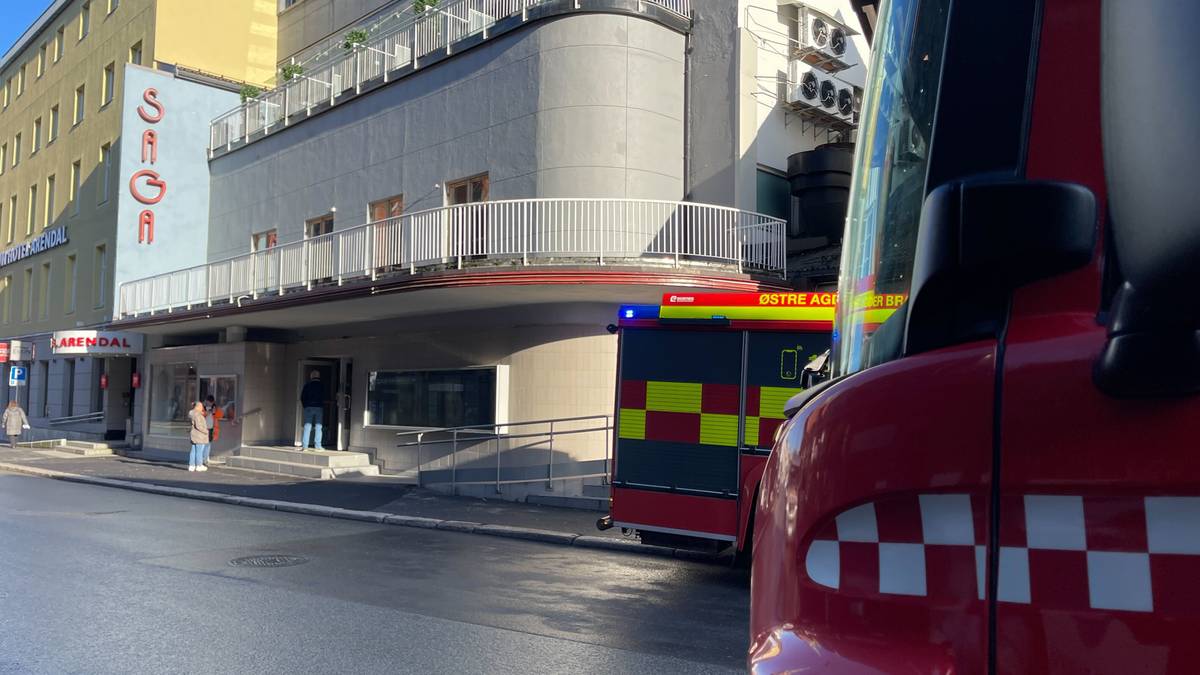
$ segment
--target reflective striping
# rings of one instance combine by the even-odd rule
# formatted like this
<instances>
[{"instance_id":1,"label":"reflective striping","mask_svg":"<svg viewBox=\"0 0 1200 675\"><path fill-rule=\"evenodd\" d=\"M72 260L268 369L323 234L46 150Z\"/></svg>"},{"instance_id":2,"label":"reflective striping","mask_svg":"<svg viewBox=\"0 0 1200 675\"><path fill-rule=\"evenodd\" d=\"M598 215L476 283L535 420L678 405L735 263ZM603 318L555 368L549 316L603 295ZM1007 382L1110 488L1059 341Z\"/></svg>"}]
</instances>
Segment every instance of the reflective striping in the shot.
<instances>
[{"instance_id":1,"label":"reflective striping","mask_svg":"<svg viewBox=\"0 0 1200 675\"><path fill-rule=\"evenodd\" d=\"M640 440L645 440L646 422L646 411L643 409L633 409L623 408L619 410L618 420L619 432L618 437L623 439Z\"/></svg>"},{"instance_id":2,"label":"reflective striping","mask_svg":"<svg viewBox=\"0 0 1200 675\"><path fill-rule=\"evenodd\" d=\"M1056 550L1087 550L1083 501L1082 496L1028 495L1024 497L1025 509L1025 529L1029 548Z\"/></svg>"},{"instance_id":3,"label":"reflective striping","mask_svg":"<svg viewBox=\"0 0 1200 675\"><path fill-rule=\"evenodd\" d=\"M1017 547L1001 547L999 559L997 598L1002 602L1022 603L1029 604L1031 597L1028 549ZM987 588L982 588L979 596L983 598Z\"/></svg>"},{"instance_id":4,"label":"reflective striping","mask_svg":"<svg viewBox=\"0 0 1200 675\"><path fill-rule=\"evenodd\" d=\"M927 595L925 549L924 544L892 543L879 543L879 593L921 596Z\"/></svg>"},{"instance_id":5,"label":"reflective striping","mask_svg":"<svg viewBox=\"0 0 1200 675\"><path fill-rule=\"evenodd\" d=\"M700 414L700 443L706 445L737 446L738 418L737 414Z\"/></svg>"},{"instance_id":6,"label":"reflective striping","mask_svg":"<svg viewBox=\"0 0 1200 675\"><path fill-rule=\"evenodd\" d=\"M969 495L961 494L932 494L919 496L923 541L927 544L962 545L974 545L975 537L970 499Z\"/></svg>"},{"instance_id":7,"label":"reflective striping","mask_svg":"<svg viewBox=\"0 0 1200 675\"><path fill-rule=\"evenodd\" d=\"M818 540L811 542L806 558L806 570L810 578L817 583L828 588L838 589L840 584L840 546L837 541Z\"/></svg>"},{"instance_id":8,"label":"reflective striping","mask_svg":"<svg viewBox=\"0 0 1200 675\"><path fill-rule=\"evenodd\" d=\"M879 539L875 508L874 503L868 503L844 512L835 518L838 541L850 542L878 543Z\"/></svg>"},{"instance_id":9,"label":"reflective striping","mask_svg":"<svg viewBox=\"0 0 1200 675\"><path fill-rule=\"evenodd\" d=\"M1153 595L1151 590L1150 553L1137 553L1089 551L1087 557L1089 600L1091 608L1148 612L1153 610Z\"/></svg>"},{"instance_id":10,"label":"reflective striping","mask_svg":"<svg viewBox=\"0 0 1200 675\"><path fill-rule=\"evenodd\" d=\"M760 420L758 416L747 416L745 419L745 429L743 442L748 446L754 447L761 445L759 436Z\"/></svg>"},{"instance_id":11,"label":"reflective striping","mask_svg":"<svg viewBox=\"0 0 1200 675\"><path fill-rule=\"evenodd\" d=\"M652 411L668 412L701 413L702 389L702 383L650 381L647 383L646 400L646 409Z\"/></svg>"},{"instance_id":12,"label":"reflective striping","mask_svg":"<svg viewBox=\"0 0 1200 675\"><path fill-rule=\"evenodd\" d=\"M1145 507L1148 547L1149 553L1168 553L1194 555L1200 555L1200 497L1146 497Z\"/></svg>"},{"instance_id":13,"label":"reflective striping","mask_svg":"<svg viewBox=\"0 0 1200 675\"><path fill-rule=\"evenodd\" d=\"M761 386L760 391L758 414L762 418L785 419L784 408L788 400L804 390L799 387L781 387Z\"/></svg>"}]
</instances>

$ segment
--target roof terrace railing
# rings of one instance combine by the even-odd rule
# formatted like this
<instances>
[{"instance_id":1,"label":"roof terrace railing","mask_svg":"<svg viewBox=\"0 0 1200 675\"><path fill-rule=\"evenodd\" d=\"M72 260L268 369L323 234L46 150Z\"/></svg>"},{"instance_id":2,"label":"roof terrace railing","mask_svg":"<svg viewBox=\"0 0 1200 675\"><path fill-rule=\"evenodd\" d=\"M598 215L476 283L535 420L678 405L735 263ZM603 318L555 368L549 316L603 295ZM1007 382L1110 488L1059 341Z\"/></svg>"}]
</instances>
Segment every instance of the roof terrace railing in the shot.
<instances>
[{"instance_id":1,"label":"roof terrace railing","mask_svg":"<svg viewBox=\"0 0 1200 675\"><path fill-rule=\"evenodd\" d=\"M122 284L119 291L119 319L268 297L307 292L319 287L439 269L502 264L524 266L639 264L679 267L688 262L726 264L732 271L783 276L785 272L786 222L769 216L725 207L686 202L583 198L494 201L443 207L371 222L324 235Z\"/></svg>"}]
</instances>

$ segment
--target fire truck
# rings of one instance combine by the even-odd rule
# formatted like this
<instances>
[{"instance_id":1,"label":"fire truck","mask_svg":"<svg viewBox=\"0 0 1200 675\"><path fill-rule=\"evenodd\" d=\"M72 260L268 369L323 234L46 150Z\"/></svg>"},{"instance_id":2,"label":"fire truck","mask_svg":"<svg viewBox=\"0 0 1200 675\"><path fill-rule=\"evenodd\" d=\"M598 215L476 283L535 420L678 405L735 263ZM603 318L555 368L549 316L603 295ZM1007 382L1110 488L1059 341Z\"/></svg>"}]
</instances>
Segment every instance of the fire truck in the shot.
<instances>
[{"instance_id":1,"label":"fire truck","mask_svg":"<svg viewBox=\"0 0 1200 675\"><path fill-rule=\"evenodd\" d=\"M910 673L1196 673L1200 659L1200 466L1195 456L1200 418L1200 192L1195 183L1200 171L1200 3L1175 0L885 0L866 14L877 17L845 227L830 377L787 402L785 423L765 468L755 520L749 667L756 672ZM878 294L901 294L905 303L878 325L866 314Z\"/></svg>"},{"instance_id":2,"label":"fire truck","mask_svg":"<svg viewBox=\"0 0 1200 675\"><path fill-rule=\"evenodd\" d=\"M598 523L603 530L615 525L638 533L643 543L712 550L746 548L748 525L764 464L784 415L784 403L801 390L805 367L828 352L836 293L702 293L663 295L661 306L625 306L619 311L617 407L610 515Z\"/></svg>"}]
</instances>

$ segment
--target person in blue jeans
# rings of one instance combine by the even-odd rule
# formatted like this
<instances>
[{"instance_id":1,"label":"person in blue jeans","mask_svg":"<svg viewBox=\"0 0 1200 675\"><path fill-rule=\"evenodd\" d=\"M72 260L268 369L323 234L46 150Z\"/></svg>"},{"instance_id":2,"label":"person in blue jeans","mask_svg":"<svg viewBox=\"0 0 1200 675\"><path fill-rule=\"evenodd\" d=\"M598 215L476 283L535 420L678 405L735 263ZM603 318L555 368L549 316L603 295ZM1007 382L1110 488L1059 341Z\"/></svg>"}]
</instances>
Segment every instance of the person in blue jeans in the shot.
<instances>
[{"instance_id":1,"label":"person in blue jeans","mask_svg":"<svg viewBox=\"0 0 1200 675\"><path fill-rule=\"evenodd\" d=\"M300 399L303 411L302 449L309 449L310 433L313 437L313 448L318 451L322 451L323 413L325 398L324 387L320 380L320 373L314 369L310 374L309 380L302 389Z\"/></svg>"},{"instance_id":2,"label":"person in blue jeans","mask_svg":"<svg viewBox=\"0 0 1200 675\"><path fill-rule=\"evenodd\" d=\"M188 471L207 471L207 463L210 447L209 440L209 433L204 403L197 401L189 413L190 432L189 436L191 444Z\"/></svg>"}]
</instances>

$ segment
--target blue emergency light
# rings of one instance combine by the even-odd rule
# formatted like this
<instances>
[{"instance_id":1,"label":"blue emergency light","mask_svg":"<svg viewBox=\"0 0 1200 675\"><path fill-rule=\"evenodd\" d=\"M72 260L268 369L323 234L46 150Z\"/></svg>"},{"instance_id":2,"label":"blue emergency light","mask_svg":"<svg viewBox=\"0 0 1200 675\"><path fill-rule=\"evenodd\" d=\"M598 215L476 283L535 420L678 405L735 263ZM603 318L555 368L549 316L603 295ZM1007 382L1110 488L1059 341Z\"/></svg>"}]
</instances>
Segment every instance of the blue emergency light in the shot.
<instances>
[{"instance_id":1,"label":"blue emergency light","mask_svg":"<svg viewBox=\"0 0 1200 675\"><path fill-rule=\"evenodd\" d=\"M653 319L659 318L659 307L656 305L623 305L620 309L618 316L620 320Z\"/></svg>"}]
</instances>

